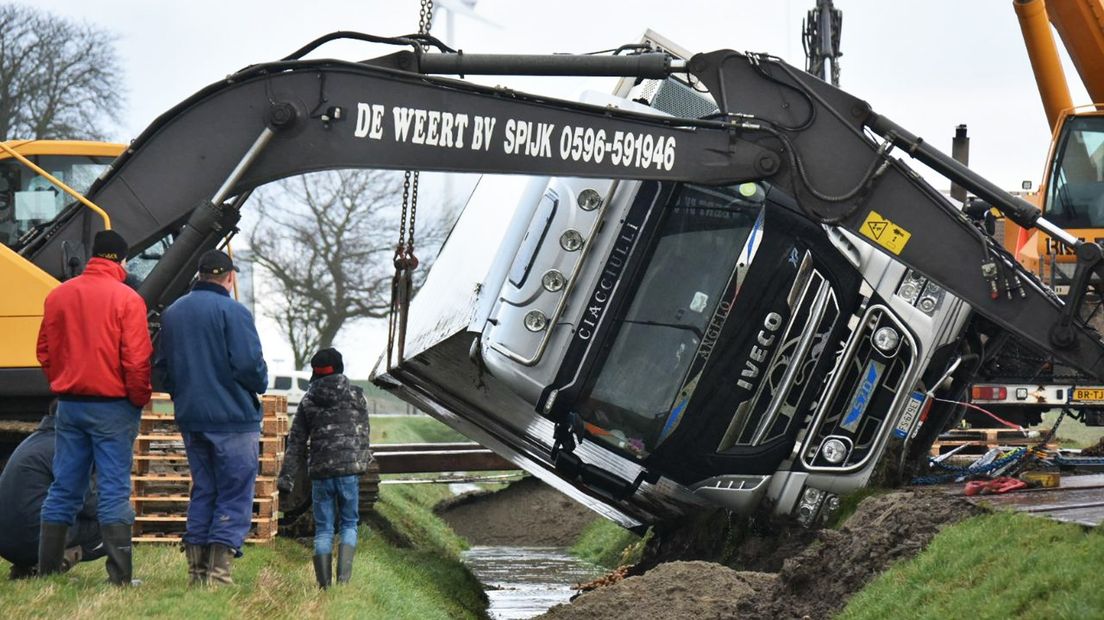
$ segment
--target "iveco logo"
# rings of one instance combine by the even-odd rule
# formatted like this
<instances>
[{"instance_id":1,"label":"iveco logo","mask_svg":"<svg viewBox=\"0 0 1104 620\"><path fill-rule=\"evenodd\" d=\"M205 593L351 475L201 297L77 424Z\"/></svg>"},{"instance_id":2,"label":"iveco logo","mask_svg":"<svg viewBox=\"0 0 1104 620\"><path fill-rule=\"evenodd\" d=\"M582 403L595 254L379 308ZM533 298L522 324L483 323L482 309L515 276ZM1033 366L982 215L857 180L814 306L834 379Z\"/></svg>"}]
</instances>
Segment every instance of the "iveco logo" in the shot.
<instances>
[{"instance_id":1,"label":"iveco logo","mask_svg":"<svg viewBox=\"0 0 1104 620\"><path fill-rule=\"evenodd\" d=\"M740 377L737 381L738 386L749 391L753 389L752 381L759 377L761 373L761 367L776 339L776 333L782 325L783 320L781 315L775 312L771 312L764 317L763 326L758 332L755 345L753 345L740 373Z\"/></svg>"},{"instance_id":2,"label":"iveco logo","mask_svg":"<svg viewBox=\"0 0 1104 620\"><path fill-rule=\"evenodd\" d=\"M795 269L798 265L799 255L796 247L791 247L787 260Z\"/></svg>"}]
</instances>

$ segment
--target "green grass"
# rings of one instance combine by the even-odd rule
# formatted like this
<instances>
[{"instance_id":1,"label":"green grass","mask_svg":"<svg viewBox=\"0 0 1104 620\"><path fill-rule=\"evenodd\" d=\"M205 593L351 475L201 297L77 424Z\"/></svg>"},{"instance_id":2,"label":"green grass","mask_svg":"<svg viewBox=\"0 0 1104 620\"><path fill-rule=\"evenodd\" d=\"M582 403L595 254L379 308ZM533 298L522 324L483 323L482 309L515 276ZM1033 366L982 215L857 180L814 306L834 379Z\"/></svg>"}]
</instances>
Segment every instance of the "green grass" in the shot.
<instances>
[{"instance_id":1,"label":"green grass","mask_svg":"<svg viewBox=\"0 0 1104 620\"><path fill-rule=\"evenodd\" d=\"M470 441L462 435L436 419L422 415L417 416L387 417L382 418L376 417L371 419L371 436L370 440L373 444L388 443L441 443Z\"/></svg>"},{"instance_id":2,"label":"green grass","mask_svg":"<svg viewBox=\"0 0 1104 620\"><path fill-rule=\"evenodd\" d=\"M1086 426L1078 421L1066 416L1059 427L1057 434L1058 443L1063 447L1070 448L1085 448L1096 444L1104 434L1104 427L1096 427ZM1043 413L1043 422L1030 428L1044 432L1051 429L1060 412L1056 409Z\"/></svg>"},{"instance_id":3,"label":"green grass","mask_svg":"<svg viewBox=\"0 0 1104 620\"><path fill-rule=\"evenodd\" d=\"M586 527L570 550L572 555L607 568L615 568L624 564L631 564L638 561L643 548L641 537L604 518L598 518Z\"/></svg>"},{"instance_id":4,"label":"green grass","mask_svg":"<svg viewBox=\"0 0 1104 620\"><path fill-rule=\"evenodd\" d=\"M893 618L970 618L975 620L1005 618L1104 618L1104 590L1100 576L1101 564L1104 557L1104 533L1026 515L1002 512L973 518L943 530L920 555L889 570L853 598L839 618L847 620Z\"/></svg>"},{"instance_id":5,"label":"green grass","mask_svg":"<svg viewBox=\"0 0 1104 620\"><path fill-rule=\"evenodd\" d=\"M371 528L362 528L351 584L322 593L315 587L310 549L290 540L278 539L273 546L247 546L245 557L235 562L233 569L236 586L211 590L186 588L185 558L174 545L136 545L135 550L135 576L145 581L140 588L123 590L104 585L103 561L82 564L67 574L43 580L0 581L0 602L8 617L125 618L155 617L276 619L289 618L477 618L483 615L486 603L478 583L459 561L458 554L465 544L432 514L431 508L447 490L429 484L416 487L384 486L377 508L379 514ZM8 565L0 561L5 577Z\"/></svg>"},{"instance_id":6,"label":"green grass","mask_svg":"<svg viewBox=\"0 0 1104 620\"><path fill-rule=\"evenodd\" d=\"M379 413L383 414L412 413L416 410L409 404L388 392L374 385L369 380L352 380L352 383L362 388L368 405L368 411L373 414Z\"/></svg>"}]
</instances>

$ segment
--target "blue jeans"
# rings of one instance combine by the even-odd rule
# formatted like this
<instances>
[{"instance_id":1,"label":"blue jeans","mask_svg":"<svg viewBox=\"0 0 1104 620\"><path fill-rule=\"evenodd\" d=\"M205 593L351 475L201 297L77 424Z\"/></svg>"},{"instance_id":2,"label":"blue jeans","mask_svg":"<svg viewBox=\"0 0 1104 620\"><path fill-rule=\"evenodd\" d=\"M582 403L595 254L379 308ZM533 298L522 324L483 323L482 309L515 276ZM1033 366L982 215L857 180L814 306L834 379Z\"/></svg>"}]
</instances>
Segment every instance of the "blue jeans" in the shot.
<instances>
[{"instance_id":1,"label":"blue jeans","mask_svg":"<svg viewBox=\"0 0 1104 620\"><path fill-rule=\"evenodd\" d=\"M130 502L133 445L139 429L140 409L125 399L106 401L60 401L57 408L55 449L53 464L54 478L42 507L41 520L48 523L73 525L76 516L83 506L93 464L96 468L99 498L97 509L97 518L101 524L133 524L134 514Z\"/></svg>"},{"instance_id":2,"label":"blue jeans","mask_svg":"<svg viewBox=\"0 0 1104 620\"><path fill-rule=\"evenodd\" d=\"M236 551L240 550L251 527L255 483L258 471L259 432L182 432L192 481L184 542L197 545L222 544Z\"/></svg>"},{"instance_id":3,"label":"blue jeans","mask_svg":"<svg viewBox=\"0 0 1104 620\"><path fill-rule=\"evenodd\" d=\"M335 531L335 517L341 544L356 546L357 538L357 527L359 519L359 475L349 475L336 477L312 480L312 499L315 527L314 554L332 554Z\"/></svg>"}]
</instances>

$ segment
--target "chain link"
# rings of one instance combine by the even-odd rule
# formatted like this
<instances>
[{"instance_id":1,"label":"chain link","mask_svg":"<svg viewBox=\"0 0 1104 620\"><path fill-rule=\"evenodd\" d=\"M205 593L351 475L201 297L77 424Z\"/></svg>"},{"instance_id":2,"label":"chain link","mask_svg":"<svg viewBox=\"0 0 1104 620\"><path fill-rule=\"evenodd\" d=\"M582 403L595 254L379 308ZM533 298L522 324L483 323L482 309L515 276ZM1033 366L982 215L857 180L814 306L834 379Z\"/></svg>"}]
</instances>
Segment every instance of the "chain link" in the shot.
<instances>
[{"instance_id":1,"label":"chain link","mask_svg":"<svg viewBox=\"0 0 1104 620\"><path fill-rule=\"evenodd\" d=\"M407 257L414 263L411 267L416 267L417 263L417 259L414 255L415 233L415 229L418 199L419 172L415 171L412 176L413 177L409 213L409 217L408 236L406 242L406 247Z\"/></svg>"},{"instance_id":2,"label":"chain link","mask_svg":"<svg viewBox=\"0 0 1104 620\"><path fill-rule=\"evenodd\" d=\"M412 271L418 267L418 260L414 253L419 176L419 171L406 170L404 177L400 221L400 228L393 261L395 270L392 280L391 303L388 334L387 361L388 369L393 368L393 352L397 353L398 362L402 363L405 353L407 315L413 290ZM432 25L433 0L422 0L419 21L419 34L428 35Z\"/></svg>"},{"instance_id":3,"label":"chain link","mask_svg":"<svg viewBox=\"0 0 1104 620\"><path fill-rule=\"evenodd\" d=\"M432 26L433 12L433 0L422 0L421 5L418 34L429 35Z\"/></svg>"}]
</instances>

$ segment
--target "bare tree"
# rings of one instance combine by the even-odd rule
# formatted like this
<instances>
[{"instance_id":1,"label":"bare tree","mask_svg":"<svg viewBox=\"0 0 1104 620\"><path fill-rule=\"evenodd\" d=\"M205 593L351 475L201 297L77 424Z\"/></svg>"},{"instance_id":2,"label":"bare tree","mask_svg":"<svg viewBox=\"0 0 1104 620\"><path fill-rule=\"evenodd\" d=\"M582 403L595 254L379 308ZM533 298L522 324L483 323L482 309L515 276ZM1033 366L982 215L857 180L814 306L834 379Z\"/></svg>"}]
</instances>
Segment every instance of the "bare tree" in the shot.
<instances>
[{"instance_id":1,"label":"bare tree","mask_svg":"<svg viewBox=\"0 0 1104 620\"><path fill-rule=\"evenodd\" d=\"M282 181L256 194L258 221L250 236L252 259L271 276L279 298L262 311L279 322L292 347L296 368L302 368L317 349L331 346L345 323L360 318L384 318L389 312L394 249L397 242L402 182L402 173L378 170L346 170L305 175ZM424 275L433 252L443 239L446 216L426 222L422 217L418 223L420 274Z\"/></svg>"},{"instance_id":2,"label":"bare tree","mask_svg":"<svg viewBox=\"0 0 1104 620\"><path fill-rule=\"evenodd\" d=\"M106 139L105 120L117 122L124 97L120 85L122 72L114 47L116 36L90 24L74 22L40 10L15 4L1 4L0 9L0 139L31 138Z\"/></svg>"}]
</instances>

